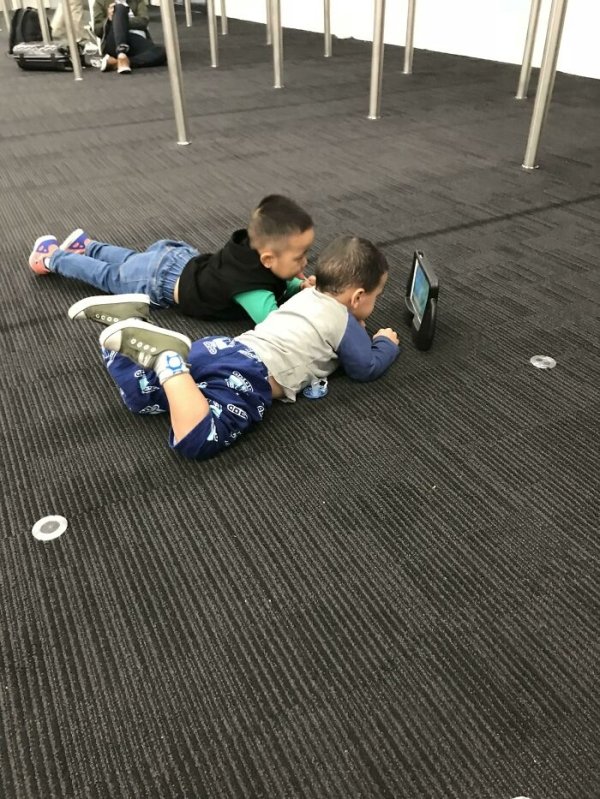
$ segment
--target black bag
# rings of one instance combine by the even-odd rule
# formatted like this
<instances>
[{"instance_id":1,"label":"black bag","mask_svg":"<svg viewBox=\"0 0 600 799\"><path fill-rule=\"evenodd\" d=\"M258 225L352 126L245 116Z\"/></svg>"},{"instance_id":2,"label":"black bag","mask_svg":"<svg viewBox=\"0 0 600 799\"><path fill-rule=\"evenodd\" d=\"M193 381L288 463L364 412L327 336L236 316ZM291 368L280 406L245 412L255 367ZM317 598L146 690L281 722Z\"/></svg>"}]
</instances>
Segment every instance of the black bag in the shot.
<instances>
[{"instance_id":1,"label":"black bag","mask_svg":"<svg viewBox=\"0 0 600 799\"><path fill-rule=\"evenodd\" d=\"M9 35L9 54L13 53L15 45L25 42L41 42L43 38L37 10L30 7L16 9L13 13Z\"/></svg>"},{"instance_id":2,"label":"black bag","mask_svg":"<svg viewBox=\"0 0 600 799\"><path fill-rule=\"evenodd\" d=\"M29 70L62 71L72 70L72 63L68 47L63 43L53 43L46 45L40 42L16 44L13 50L13 54L20 69Z\"/></svg>"}]
</instances>

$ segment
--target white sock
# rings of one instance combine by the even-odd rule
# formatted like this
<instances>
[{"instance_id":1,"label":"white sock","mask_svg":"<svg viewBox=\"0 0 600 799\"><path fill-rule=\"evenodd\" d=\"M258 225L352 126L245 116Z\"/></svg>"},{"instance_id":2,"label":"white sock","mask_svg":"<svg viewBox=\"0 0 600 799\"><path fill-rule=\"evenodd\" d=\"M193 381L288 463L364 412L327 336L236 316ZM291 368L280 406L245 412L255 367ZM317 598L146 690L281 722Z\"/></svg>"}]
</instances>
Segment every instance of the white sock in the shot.
<instances>
[{"instance_id":1,"label":"white sock","mask_svg":"<svg viewBox=\"0 0 600 799\"><path fill-rule=\"evenodd\" d=\"M177 375L182 374L189 373L189 369L181 355L173 351L163 351L157 356L154 368L161 386L169 379Z\"/></svg>"}]
</instances>

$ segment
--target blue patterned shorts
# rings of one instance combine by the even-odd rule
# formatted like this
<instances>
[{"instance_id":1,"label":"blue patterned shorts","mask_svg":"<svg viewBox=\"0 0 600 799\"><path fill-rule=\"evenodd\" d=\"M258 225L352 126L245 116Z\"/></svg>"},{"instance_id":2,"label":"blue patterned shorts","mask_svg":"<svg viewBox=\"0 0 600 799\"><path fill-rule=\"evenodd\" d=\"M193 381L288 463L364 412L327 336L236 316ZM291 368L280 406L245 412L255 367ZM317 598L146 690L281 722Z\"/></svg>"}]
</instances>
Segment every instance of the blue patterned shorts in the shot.
<instances>
[{"instance_id":1,"label":"blue patterned shorts","mask_svg":"<svg viewBox=\"0 0 600 799\"><path fill-rule=\"evenodd\" d=\"M210 457L233 444L240 435L262 419L265 411L273 402L266 367L254 352L234 339L222 336L211 336L193 342L189 358L190 372L209 404L211 413L182 439L176 442L172 429L169 433L169 445L186 458L201 459ZM133 412L139 414L157 414L169 411L165 393L153 371L144 369L123 355L103 349L102 354L109 373L119 388L123 402Z\"/></svg>"}]
</instances>

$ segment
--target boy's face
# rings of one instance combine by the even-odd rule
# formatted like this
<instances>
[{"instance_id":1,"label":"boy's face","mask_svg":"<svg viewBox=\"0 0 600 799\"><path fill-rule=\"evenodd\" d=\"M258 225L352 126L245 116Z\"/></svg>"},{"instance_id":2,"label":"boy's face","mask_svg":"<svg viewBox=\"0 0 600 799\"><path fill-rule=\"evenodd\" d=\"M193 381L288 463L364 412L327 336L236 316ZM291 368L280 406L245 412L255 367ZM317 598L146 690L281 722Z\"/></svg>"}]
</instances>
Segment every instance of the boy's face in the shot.
<instances>
[{"instance_id":1,"label":"boy's face","mask_svg":"<svg viewBox=\"0 0 600 799\"><path fill-rule=\"evenodd\" d=\"M299 275L307 265L307 253L314 242L314 229L311 228L302 233L295 234L279 241L272 247L267 247L259 253L263 266L269 269L278 277L284 280L289 280Z\"/></svg>"},{"instance_id":2,"label":"boy's face","mask_svg":"<svg viewBox=\"0 0 600 799\"><path fill-rule=\"evenodd\" d=\"M377 287L368 293L363 289L355 290L350 299L349 310L358 321L365 321L371 314L378 298L384 290L388 277L388 272L383 274Z\"/></svg>"}]
</instances>

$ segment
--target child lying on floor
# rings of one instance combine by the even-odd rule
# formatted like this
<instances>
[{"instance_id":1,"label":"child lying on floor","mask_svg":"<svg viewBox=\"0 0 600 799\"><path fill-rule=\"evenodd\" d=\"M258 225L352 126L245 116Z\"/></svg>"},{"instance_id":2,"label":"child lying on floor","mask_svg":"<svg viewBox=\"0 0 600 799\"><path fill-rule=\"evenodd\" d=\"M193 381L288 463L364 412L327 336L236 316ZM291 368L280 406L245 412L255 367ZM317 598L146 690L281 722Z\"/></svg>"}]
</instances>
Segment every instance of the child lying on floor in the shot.
<instances>
[{"instance_id":1,"label":"child lying on floor","mask_svg":"<svg viewBox=\"0 0 600 799\"><path fill-rule=\"evenodd\" d=\"M107 326L99 336L106 367L119 388L124 404L138 414L170 413L169 445L185 457L205 459L230 446L243 432L261 420L274 399L293 402L298 392L315 381L329 376L340 364L350 378L367 382L378 378L399 355L398 335L390 328L379 329L372 339L363 327L387 281L388 267L383 254L368 240L348 236L336 239L323 251L316 269L316 285L291 298L254 329L234 338L211 336L192 342L184 335L148 323L149 299L146 295L101 296L81 300L69 309L71 319L93 319Z\"/></svg>"},{"instance_id":2,"label":"child lying on floor","mask_svg":"<svg viewBox=\"0 0 600 799\"><path fill-rule=\"evenodd\" d=\"M182 241L160 240L141 252L92 240L82 229L75 230L59 245L56 237L48 235L38 238L29 259L30 268L38 275L56 274L81 280L110 294L141 293L149 295L151 304L162 308L178 306L183 314L202 319L230 319L249 318L255 323L261 322L282 303L301 289L314 284L313 279L299 278L307 262L306 255L314 241L314 227L311 217L291 199L277 195L270 195L262 200L251 215L248 228L235 231L225 247L213 254L203 253Z\"/></svg>"}]
</instances>

